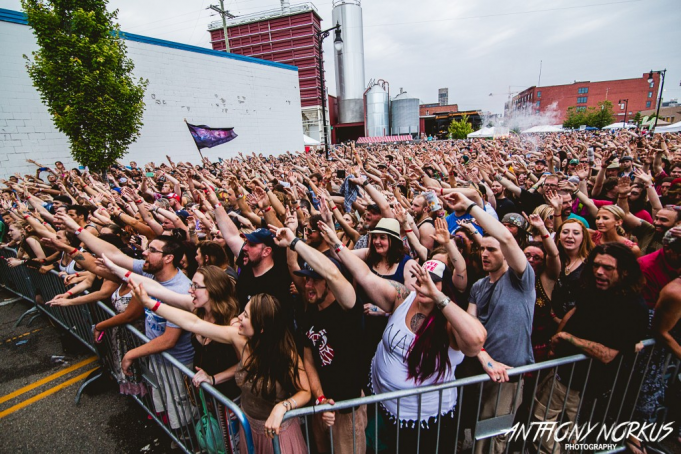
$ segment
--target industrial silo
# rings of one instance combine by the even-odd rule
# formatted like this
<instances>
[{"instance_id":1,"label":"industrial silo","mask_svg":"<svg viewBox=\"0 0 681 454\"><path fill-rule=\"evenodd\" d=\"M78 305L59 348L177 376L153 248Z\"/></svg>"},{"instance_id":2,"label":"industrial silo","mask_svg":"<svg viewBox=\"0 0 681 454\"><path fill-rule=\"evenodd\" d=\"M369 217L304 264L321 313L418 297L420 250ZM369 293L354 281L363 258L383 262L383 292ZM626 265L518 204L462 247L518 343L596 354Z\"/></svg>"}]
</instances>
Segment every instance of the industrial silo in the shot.
<instances>
[{"instance_id":1,"label":"industrial silo","mask_svg":"<svg viewBox=\"0 0 681 454\"><path fill-rule=\"evenodd\" d=\"M406 92L400 89L400 93L393 98L391 105L391 135L403 135L407 134L418 135L420 123L419 112L420 100L409 96Z\"/></svg>"},{"instance_id":2,"label":"industrial silo","mask_svg":"<svg viewBox=\"0 0 681 454\"><path fill-rule=\"evenodd\" d=\"M363 27L362 12L359 0L333 0L332 25L340 24L343 43L341 51L334 51L335 57L335 69L337 90L339 123L355 123L363 121L364 114L363 107L363 95L365 87L364 70Z\"/></svg>"},{"instance_id":3,"label":"industrial silo","mask_svg":"<svg viewBox=\"0 0 681 454\"><path fill-rule=\"evenodd\" d=\"M365 135L368 137L379 137L388 136L390 131L389 124L390 100L387 82L380 80L376 82L371 81L364 95L366 112L365 125Z\"/></svg>"}]
</instances>

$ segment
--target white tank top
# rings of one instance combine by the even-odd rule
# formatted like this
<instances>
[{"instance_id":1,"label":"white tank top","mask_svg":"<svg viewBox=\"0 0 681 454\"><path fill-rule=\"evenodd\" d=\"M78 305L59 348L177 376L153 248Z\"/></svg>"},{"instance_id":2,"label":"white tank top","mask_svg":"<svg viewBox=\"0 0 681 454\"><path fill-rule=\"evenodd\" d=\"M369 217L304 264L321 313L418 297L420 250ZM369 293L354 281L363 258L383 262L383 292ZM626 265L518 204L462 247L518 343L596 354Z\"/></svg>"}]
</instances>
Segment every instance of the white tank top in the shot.
<instances>
[{"instance_id":1,"label":"white tank top","mask_svg":"<svg viewBox=\"0 0 681 454\"><path fill-rule=\"evenodd\" d=\"M462 362L464 356L462 352L449 348L448 353L451 366L442 379L436 381L437 372L417 385L414 380L408 378L407 355L416 335L406 326L405 318L417 294L414 290L401 305L391 315L371 365L371 382L374 394L390 392L452 381L456 379L455 374L456 366ZM400 399L400 424L419 421L418 396L412 396ZM422 395L420 421L427 421L430 417L437 417L439 402L439 392L432 392ZM441 415L446 414L455 408L457 397L457 391L454 387L442 392L442 398ZM397 418L397 400L387 400L382 403L385 409L393 418Z\"/></svg>"}]
</instances>

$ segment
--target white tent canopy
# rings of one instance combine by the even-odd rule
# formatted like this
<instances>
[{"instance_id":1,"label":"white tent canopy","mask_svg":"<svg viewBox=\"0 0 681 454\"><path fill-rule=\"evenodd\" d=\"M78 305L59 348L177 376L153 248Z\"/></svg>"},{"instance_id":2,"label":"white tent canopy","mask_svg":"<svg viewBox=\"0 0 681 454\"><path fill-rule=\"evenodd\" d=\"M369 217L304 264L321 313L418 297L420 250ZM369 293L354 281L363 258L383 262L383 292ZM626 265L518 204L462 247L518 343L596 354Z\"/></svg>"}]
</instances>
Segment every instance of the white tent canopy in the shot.
<instances>
[{"instance_id":1,"label":"white tent canopy","mask_svg":"<svg viewBox=\"0 0 681 454\"><path fill-rule=\"evenodd\" d=\"M562 125L538 125L540 126L535 126L520 132L523 133L543 133L560 132L564 131Z\"/></svg>"},{"instance_id":2,"label":"white tent canopy","mask_svg":"<svg viewBox=\"0 0 681 454\"><path fill-rule=\"evenodd\" d=\"M631 124L626 124L626 125L622 122L618 122L606 126L601 129L605 129L607 130L616 129L621 129L625 128L630 129L636 128L636 126Z\"/></svg>"},{"instance_id":3,"label":"white tent canopy","mask_svg":"<svg viewBox=\"0 0 681 454\"><path fill-rule=\"evenodd\" d=\"M303 135L304 145L307 146L316 146L321 144L321 142L308 136L304 134Z\"/></svg>"},{"instance_id":4,"label":"white tent canopy","mask_svg":"<svg viewBox=\"0 0 681 454\"><path fill-rule=\"evenodd\" d=\"M467 135L468 138L491 138L505 136L509 135L509 128L503 127L486 127L474 132Z\"/></svg>"},{"instance_id":5,"label":"white tent canopy","mask_svg":"<svg viewBox=\"0 0 681 454\"><path fill-rule=\"evenodd\" d=\"M677 132L681 132L681 121L676 123L666 126L657 127L654 132L657 133Z\"/></svg>"}]
</instances>

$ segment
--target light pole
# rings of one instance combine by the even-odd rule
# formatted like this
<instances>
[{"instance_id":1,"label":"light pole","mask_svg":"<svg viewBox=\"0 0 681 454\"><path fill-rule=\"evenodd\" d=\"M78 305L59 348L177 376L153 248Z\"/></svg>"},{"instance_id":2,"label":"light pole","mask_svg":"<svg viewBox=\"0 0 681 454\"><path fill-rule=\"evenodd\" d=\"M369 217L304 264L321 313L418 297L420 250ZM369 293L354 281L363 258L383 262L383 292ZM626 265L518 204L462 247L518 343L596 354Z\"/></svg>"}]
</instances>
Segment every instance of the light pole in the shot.
<instances>
[{"instance_id":1,"label":"light pole","mask_svg":"<svg viewBox=\"0 0 681 454\"><path fill-rule=\"evenodd\" d=\"M659 92L655 122L652 131L654 131L657 125L658 120L659 116L660 108L662 101L662 96L666 71L666 69L659 71L655 71L651 70L649 74L648 81L650 83L654 81L653 74L657 73L661 75L661 82Z\"/></svg>"},{"instance_id":2,"label":"light pole","mask_svg":"<svg viewBox=\"0 0 681 454\"><path fill-rule=\"evenodd\" d=\"M336 26L316 33L316 36L318 44L318 67L320 74L321 93L322 101L322 118L323 122L324 142L326 160L329 160L329 139L326 126L326 106L327 102L325 88L325 81L323 59L323 50L322 46L323 40L329 36L331 31L335 29L334 47L337 52L341 51L343 46L343 41L341 37L341 25L337 22Z\"/></svg>"},{"instance_id":3,"label":"light pole","mask_svg":"<svg viewBox=\"0 0 681 454\"><path fill-rule=\"evenodd\" d=\"M618 102L620 105L624 103L625 107L623 126L624 129L626 129L626 125L628 105L628 99L620 99Z\"/></svg>"}]
</instances>

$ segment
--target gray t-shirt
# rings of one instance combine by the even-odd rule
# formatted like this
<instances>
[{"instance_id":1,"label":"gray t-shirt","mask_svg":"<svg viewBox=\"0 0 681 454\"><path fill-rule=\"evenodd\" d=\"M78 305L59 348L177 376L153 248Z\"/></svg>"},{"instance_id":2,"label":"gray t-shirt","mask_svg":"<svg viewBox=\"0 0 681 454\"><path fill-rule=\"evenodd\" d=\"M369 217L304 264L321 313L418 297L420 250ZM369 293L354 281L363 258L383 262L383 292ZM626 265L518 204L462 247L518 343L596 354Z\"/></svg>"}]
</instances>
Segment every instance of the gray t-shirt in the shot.
<instances>
[{"instance_id":1,"label":"gray t-shirt","mask_svg":"<svg viewBox=\"0 0 681 454\"><path fill-rule=\"evenodd\" d=\"M164 334L166 327L175 328L181 328L160 316L145 307L145 335L150 339L154 339ZM191 333L183 330L175 346L165 351L174 357L183 364L193 364L194 349L191 343ZM188 293L192 281L188 278L178 269L176 275L168 281L158 283L163 286L177 293L184 295ZM133 272L155 280L153 275L143 271L144 260L134 260L133 267Z\"/></svg>"},{"instance_id":2,"label":"gray t-shirt","mask_svg":"<svg viewBox=\"0 0 681 454\"><path fill-rule=\"evenodd\" d=\"M525 272L520 277L510 268L496 283L490 283L489 276L479 280L472 286L470 294L470 303L476 305L478 318L487 331L487 338L484 347L487 352L494 360L513 367L517 367L534 363L531 337L534 307L536 298L535 285L535 273L528 262Z\"/></svg>"}]
</instances>

